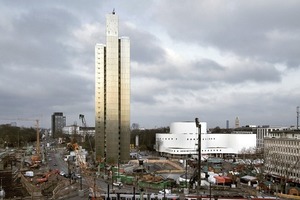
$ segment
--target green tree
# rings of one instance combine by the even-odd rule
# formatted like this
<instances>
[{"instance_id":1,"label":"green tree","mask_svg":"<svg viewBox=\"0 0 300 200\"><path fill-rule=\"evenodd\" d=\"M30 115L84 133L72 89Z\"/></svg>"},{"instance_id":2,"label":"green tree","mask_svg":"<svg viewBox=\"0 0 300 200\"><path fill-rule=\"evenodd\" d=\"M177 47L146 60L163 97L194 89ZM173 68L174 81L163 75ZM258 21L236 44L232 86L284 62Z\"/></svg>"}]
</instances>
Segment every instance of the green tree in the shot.
<instances>
[{"instance_id":1,"label":"green tree","mask_svg":"<svg viewBox=\"0 0 300 200\"><path fill-rule=\"evenodd\" d=\"M145 129L141 130L139 129L135 129L131 131L131 144L135 144L136 136L140 137L139 138L139 150L145 150L154 151L154 146L156 142L156 134L159 133L168 133L170 129L168 128L170 127L161 127L163 128L151 129Z\"/></svg>"}]
</instances>

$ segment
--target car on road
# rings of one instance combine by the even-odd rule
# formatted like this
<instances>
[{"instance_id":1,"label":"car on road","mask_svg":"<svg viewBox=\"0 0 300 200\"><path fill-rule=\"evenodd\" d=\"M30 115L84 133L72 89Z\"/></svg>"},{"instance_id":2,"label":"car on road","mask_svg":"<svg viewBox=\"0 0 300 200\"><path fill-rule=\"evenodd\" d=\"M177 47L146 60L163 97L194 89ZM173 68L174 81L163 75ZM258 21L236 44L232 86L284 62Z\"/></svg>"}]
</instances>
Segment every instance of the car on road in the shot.
<instances>
[{"instance_id":1,"label":"car on road","mask_svg":"<svg viewBox=\"0 0 300 200\"><path fill-rule=\"evenodd\" d=\"M159 194L171 194L171 189L163 189L165 190L161 190L160 189Z\"/></svg>"},{"instance_id":2,"label":"car on road","mask_svg":"<svg viewBox=\"0 0 300 200\"><path fill-rule=\"evenodd\" d=\"M71 174L65 173L63 176L66 178L70 178L71 176Z\"/></svg>"},{"instance_id":3,"label":"car on road","mask_svg":"<svg viewBox=\"0 0 300 200\"><path fill-rule=\"evenodd\" d=\"M123 183L121 182L113 182L113 186L119 187L119 188L123 187Z\"/></svg>"},{"instance_id":4,"label":"car on road","mask_svg":"<svg viewBox=\"0 0 300 200\"><path fill-rule=\"evenodd\" d=\"M63 171L61 171L60 174L62 176L64 176L66 173Z\"/></svg>"},{"instance_id":5,"label":"car on road","mask_svg":"<svg viewBox=\"0 0 300 200\"><path fill-rule=\"evenodd\" d=\"M75 173L77 174L73 173L71 174L70 175L71 179L74 180L81 179L81 175L77 173Z\"/></svg>"},{"instance_id":6,"label":"car on road","mask_svg":"<svg viewBox=\"0 0 300 200\"><path fill-rule=\"evenodd\" d=\"M74 175L75 179L80 179L81 177L81 175L77 173L77 174Z\"/></svg>"}]
</instances>

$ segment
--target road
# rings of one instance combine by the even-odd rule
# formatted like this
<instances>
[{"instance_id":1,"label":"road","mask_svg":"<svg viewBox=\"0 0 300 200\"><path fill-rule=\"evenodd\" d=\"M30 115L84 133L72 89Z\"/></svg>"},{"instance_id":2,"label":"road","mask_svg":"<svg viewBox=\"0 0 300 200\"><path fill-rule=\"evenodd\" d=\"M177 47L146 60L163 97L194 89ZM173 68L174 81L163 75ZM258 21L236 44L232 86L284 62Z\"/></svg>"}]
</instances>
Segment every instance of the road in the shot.
<instances>
[{"instance_id":1,"label":"road","mask_svg":"<svg viewBox=\"0 0 300 200\"><path fill-rule=\"evenodd\" d=\"M80 168L73 165L71 161L68 162L64 161L63 149L56 149L50 150L46 153L46 159L48 162L48 167L53 170L57 169L66 173L80 173L82 178L81 180L70 180L70 188L75 185L78 189L70 194L73 197L67 197L69 198L63 197L66 199L86 199L88 196L89 188L95 188L101 193L107 193L109 190L111 194L113 192L124 193L132 193L135 191L136 193L140 192L138 187L130 185L125 185L120 188L116 186L113 186L111 179L107 180L96 176L96 174L88 174L88 172L83 171L82 172ZM149 190L149 189L143 192L150 193L157 193L157 190ZM84 191L84 197L79 196L78 190ZM61 180L63 179L67 180L67 178L61 176Z\"/></svg>"}]
</instances>

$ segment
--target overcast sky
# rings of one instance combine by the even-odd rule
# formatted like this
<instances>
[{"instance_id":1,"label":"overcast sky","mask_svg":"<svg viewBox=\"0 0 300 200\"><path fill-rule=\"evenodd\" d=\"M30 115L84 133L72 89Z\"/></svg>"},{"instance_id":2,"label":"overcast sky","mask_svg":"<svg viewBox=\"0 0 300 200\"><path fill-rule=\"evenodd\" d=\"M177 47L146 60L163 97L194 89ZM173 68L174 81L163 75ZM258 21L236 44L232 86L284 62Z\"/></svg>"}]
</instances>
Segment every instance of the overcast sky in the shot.
<instances>
[{"instance_id":1,"label":"overcast sky","mask_svg":"<svg viewBox=\"0 0 300 200\"><path fill-rule=\"evenodd\" d=\"M295 126L297 121L296 107L300 105L300 1L287 0L283 1L269 0L228 1L224 0L177 0L144 0L109 1L97 0L47 0L43 1L19 0L0 0L0 123L15 121L19 124L35 124L29 121L16 119L40 119L42 127L50 128L52 112L63 112L67 119L67 126L76 123L81 125L78 115L84 113L88 126L94 126L94 47L96 43L105 43L105 16L114 9L119 17L119 36L129 36L131 43L131 122L146 128L164 127L175 121L193 121L195 117L206 122L208 127L226 127L226 120L230 121L230 127L234 127L234 118L239 117L241 125L266 125Z\"/></svg>"}]
</instances>

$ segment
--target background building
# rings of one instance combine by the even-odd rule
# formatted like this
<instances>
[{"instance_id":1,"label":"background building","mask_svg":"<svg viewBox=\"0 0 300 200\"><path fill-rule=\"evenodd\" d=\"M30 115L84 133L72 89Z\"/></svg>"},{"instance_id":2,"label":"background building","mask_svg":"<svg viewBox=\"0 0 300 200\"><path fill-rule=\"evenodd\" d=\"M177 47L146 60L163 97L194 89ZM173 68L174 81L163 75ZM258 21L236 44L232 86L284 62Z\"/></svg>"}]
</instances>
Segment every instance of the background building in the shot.
<instances>
[{"instance_id":1,"label":"background building","mask_svg":"<svg viewBox=\"0 0 300 200\"><path fill-rule=\"evenodd\" d=\"M235 128L239 128L240 126L240 122L239 117L236 117L235 122Z\"/></svg>"},{"instance_id":2,"label":"background building","mask_svg":"<svg viewBox=\"0 0 300 200\"><path fill-rule=\"evenodd\" d=\"M63 112L54 112L52 116L51 117L51 130L53 138L58 134L63 132L63 129L66 125L66 118L67 117L63 116Z\"/></svg>"},{"instance_id":3,"label":"background building","mask_svg":"<svg viewBox=\"0 0 300 200\"><path fill-rule=\"evenodd\" d=\"M63 129L63 133L68 135L77 134L83 137L86 137L84 136L89 135L94 136L95 132L95 128L93 127L84 127L75 125L71 125L69 126L65 126Z\"/></svg>"},{"instance_id":4,"label":"background building","mask_svg":"<svg viewBox=\"0 0 300 200\"><path fill-rule=\"evenodd\" d=\"M300 163L300 132L296 133L297 132L283 133L279 134L275 133L270 137L264 137L264 161L265 159L264 168L264 173L273 177L277 182L281 182L285 183L290 182L300 183L300 167L299 169Z\"/></svg>"},{"instance_id":5,"label":"background building","mask_svg":"<svg viewBox=\"0 0 300 200\"><path fill-rule=\"evenodd\" d=\"M276 131L281 131L289 129L287 127L273 126L265 125L261 127L258 127L257 130L257 148L259 149L263 149L264 147L264 138L266 137L270 137L272 134L269 133Z\"/></svg>"},{"instance_id":6,"label":"background building","mask_svg":"<svg viewBox=\"0 0 300 200\"><path fill-rule=\"evenodd\" d=\"M95 132L95 141L96 159L100 161L104 160L109 163L115 163L121 161L125 161L129 160L130 138L130 40L126 37L119 38L118 27L118 16L113 12L106 16L106 45L100 44L96 44L95 49Z\"/></svg>"}]
</instances>

